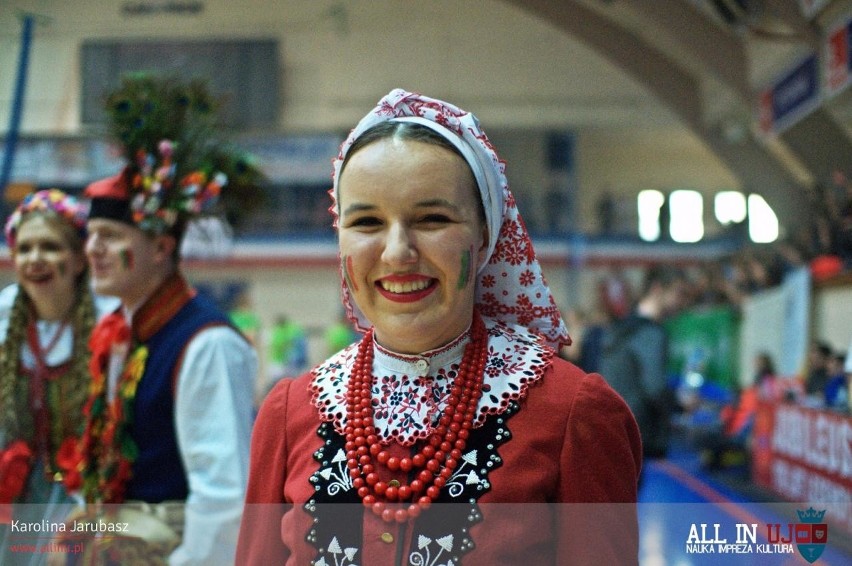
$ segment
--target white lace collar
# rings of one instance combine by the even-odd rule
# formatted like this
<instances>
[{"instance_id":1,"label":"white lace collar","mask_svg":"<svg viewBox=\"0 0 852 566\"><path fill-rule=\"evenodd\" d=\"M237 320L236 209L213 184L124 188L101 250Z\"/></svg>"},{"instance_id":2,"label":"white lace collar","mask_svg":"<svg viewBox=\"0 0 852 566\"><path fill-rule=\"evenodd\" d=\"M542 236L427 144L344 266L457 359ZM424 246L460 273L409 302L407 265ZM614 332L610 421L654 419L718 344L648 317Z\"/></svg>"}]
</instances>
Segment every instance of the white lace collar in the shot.
<instances>
[{"instance_id":1,"label":"white lace collar","mask_svg":"<svg viewBox=\"0 0 852 566\"><path fill-rule=\"evenodd\" d=\"M470 334L466 332L445 347L418 355L402 355L391 352L374 343L373 385L372 397L378 404L374 406L374 424L382 441L387 444L394 440L407 446L429 436L440 412L445 408L449 385L455 377ZM510 327L486 318L484 322L488 331L489 352L475 426L481 426L487 415L504 413L509 402L524 397L529 385L541 378L554 353L538 336L521 327ZM345 425L345 399L347 383L358 350L357 343L340 352L313 370L311 383L312 399L323 420L332 422L341 434Z\"/></svg>"}]
</instances>

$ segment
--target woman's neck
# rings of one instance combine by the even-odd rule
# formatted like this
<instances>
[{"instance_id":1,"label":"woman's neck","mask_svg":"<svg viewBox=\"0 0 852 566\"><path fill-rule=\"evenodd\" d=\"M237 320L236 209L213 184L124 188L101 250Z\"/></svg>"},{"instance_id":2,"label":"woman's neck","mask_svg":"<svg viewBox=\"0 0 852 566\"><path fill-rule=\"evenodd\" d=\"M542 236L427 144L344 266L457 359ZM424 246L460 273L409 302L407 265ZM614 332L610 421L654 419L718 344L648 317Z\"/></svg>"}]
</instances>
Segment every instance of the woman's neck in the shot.
<instances>
[{"instance_id":1,"label":"woman's neck","mask_svg":"<svg viewBox=\"0 0 852 566\"><path fill-rule=\"evenodd\" d=\"M443 351L456 345L470 333L471 323L468 323L468 326L461 332L448 340L438 340L427 343L424 343L423 347L414 348L408 347L402 348L393 346L399 342L394 340L392 343L386 343L377 332L374 335L374 340L378 346L389 353L404 356L429 356Z\"/></svg>"},{"instance_id":2,"label":"woman's neck","mask_svg":"<svg viewBox=\"0 0 852 566\"><path fill-rule=\"evenodd\" d=\"M65 294L59 294L46 301L32 302L38 320L55 321L61 321L65 320L69 317L75 298L75 292Z\"/></svg>"}]
</instances>

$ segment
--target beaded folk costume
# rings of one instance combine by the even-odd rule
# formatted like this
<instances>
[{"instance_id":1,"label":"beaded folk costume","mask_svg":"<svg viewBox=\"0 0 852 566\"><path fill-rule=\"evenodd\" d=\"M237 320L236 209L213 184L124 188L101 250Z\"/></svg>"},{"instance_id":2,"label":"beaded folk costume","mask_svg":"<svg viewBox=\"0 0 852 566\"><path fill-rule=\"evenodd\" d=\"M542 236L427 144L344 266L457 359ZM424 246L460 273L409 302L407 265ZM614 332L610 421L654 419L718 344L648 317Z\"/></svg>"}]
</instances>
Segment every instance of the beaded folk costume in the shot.
<instances>
[{"instance_id":1,"label":"beaded folk costume","mask_svg":"<svg viewBox=\"0 0 852 566\"><path fill-rule=\"evenodd\" d=\"M584 564L583 545L594 548L596 561L635 562L638 536L635 513L636 485L641 458L638 430L625 404L599 376L588 375L556 356L554 348L568 341L567 333L507 184L502 163L473 115L447 103L401 90L391 91L351 132L334 164L335 227L340 174L349 148L366 131L383 122L410 122L433 130L456 147L470 167L480 191L488 232L488 254L477 270L472 325L458 337L441 348L414 355L389 351L375 340L370 323L352 299L352 288L342 265L343 303L363 338L296 380L285 380L270 393L256 421L247 500L238 552L240 564L444 564L565 563L566 556ZM498 503L549 504L573 502L623 503L629 507L610 523L622 533L618 543L590 532L563 537L570 522L535 506L517 507L508 513L493 506Z\"/></svg>"}]
</instances>

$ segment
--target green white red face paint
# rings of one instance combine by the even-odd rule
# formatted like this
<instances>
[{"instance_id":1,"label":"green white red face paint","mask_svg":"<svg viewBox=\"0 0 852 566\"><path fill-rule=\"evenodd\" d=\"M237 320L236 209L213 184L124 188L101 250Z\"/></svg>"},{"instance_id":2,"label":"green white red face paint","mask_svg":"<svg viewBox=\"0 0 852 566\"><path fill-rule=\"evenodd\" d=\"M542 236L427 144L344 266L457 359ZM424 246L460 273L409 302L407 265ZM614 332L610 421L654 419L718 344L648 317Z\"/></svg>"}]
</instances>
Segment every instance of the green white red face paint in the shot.
<instances>
[{"instance_id":1,"label":"green white red face paint","mask_svg":"<svg viewBox=\"0 0 852 566\"><path fill-rule=\"evenodd\" d=\"M134 265L134 256L131 250L124 249L119 252L120 258L121 258L122 266L127 270L132 270Z\"/></svg>"},{"instance_id":2,"label":"green white red face paint","mask_svg":"<svg viewBox=\"0 0 852 566\"><path fill-rule=\"evenodd\" d=\"M457 289L460 290L466 287L470 280L471 260L473 253L472 247L461 254L461 263L459 279L457 285Z\"/></svg>"},{"instance_id":3,"label":"green white red face paint","mask_svg":"<svg viewBox=\"0 0 852 566\"><path fill-rule=\"evenodd\" d=\"M354 281L354 273L352 261L352 256L346 256L343 258L344 268L344 275L347 286L354 292L357 292L359 289L357 285Z\"/></svg>"}]
</instances>

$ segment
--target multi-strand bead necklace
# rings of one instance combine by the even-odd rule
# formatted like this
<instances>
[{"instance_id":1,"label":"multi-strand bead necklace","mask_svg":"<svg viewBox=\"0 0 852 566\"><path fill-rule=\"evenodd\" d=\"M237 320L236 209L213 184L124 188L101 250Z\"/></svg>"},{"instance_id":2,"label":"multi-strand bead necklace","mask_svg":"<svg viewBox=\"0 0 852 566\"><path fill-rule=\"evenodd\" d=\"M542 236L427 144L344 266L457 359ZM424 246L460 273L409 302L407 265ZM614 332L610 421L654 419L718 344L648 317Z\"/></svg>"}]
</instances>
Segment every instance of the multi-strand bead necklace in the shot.
<instances>
[{"instance_id":1,"label":"multi-strand bead necklace","mask_svg":"<svg viewBox=\"0 0 852 566\"><path fill-rule=\"evenodd\" d=\"M418 451L409 457L398 458L390 455L380 442L374 425L372 401L373 330L369 330L360 342L346 394L346 425L344 430L347 467L355 488L364 505L385 521L403 523L417 516L435 500L457 466L467 443L482 392L482 381L487 360L488 342L485 326L480 317L475 315L471 330L471 338L465 349L458 372L451 386L446 406L431 434ZM392 472L406 472L414 478L407 484L381 481L377 470L381 466Z\"/></svg>"}]
</instances>

